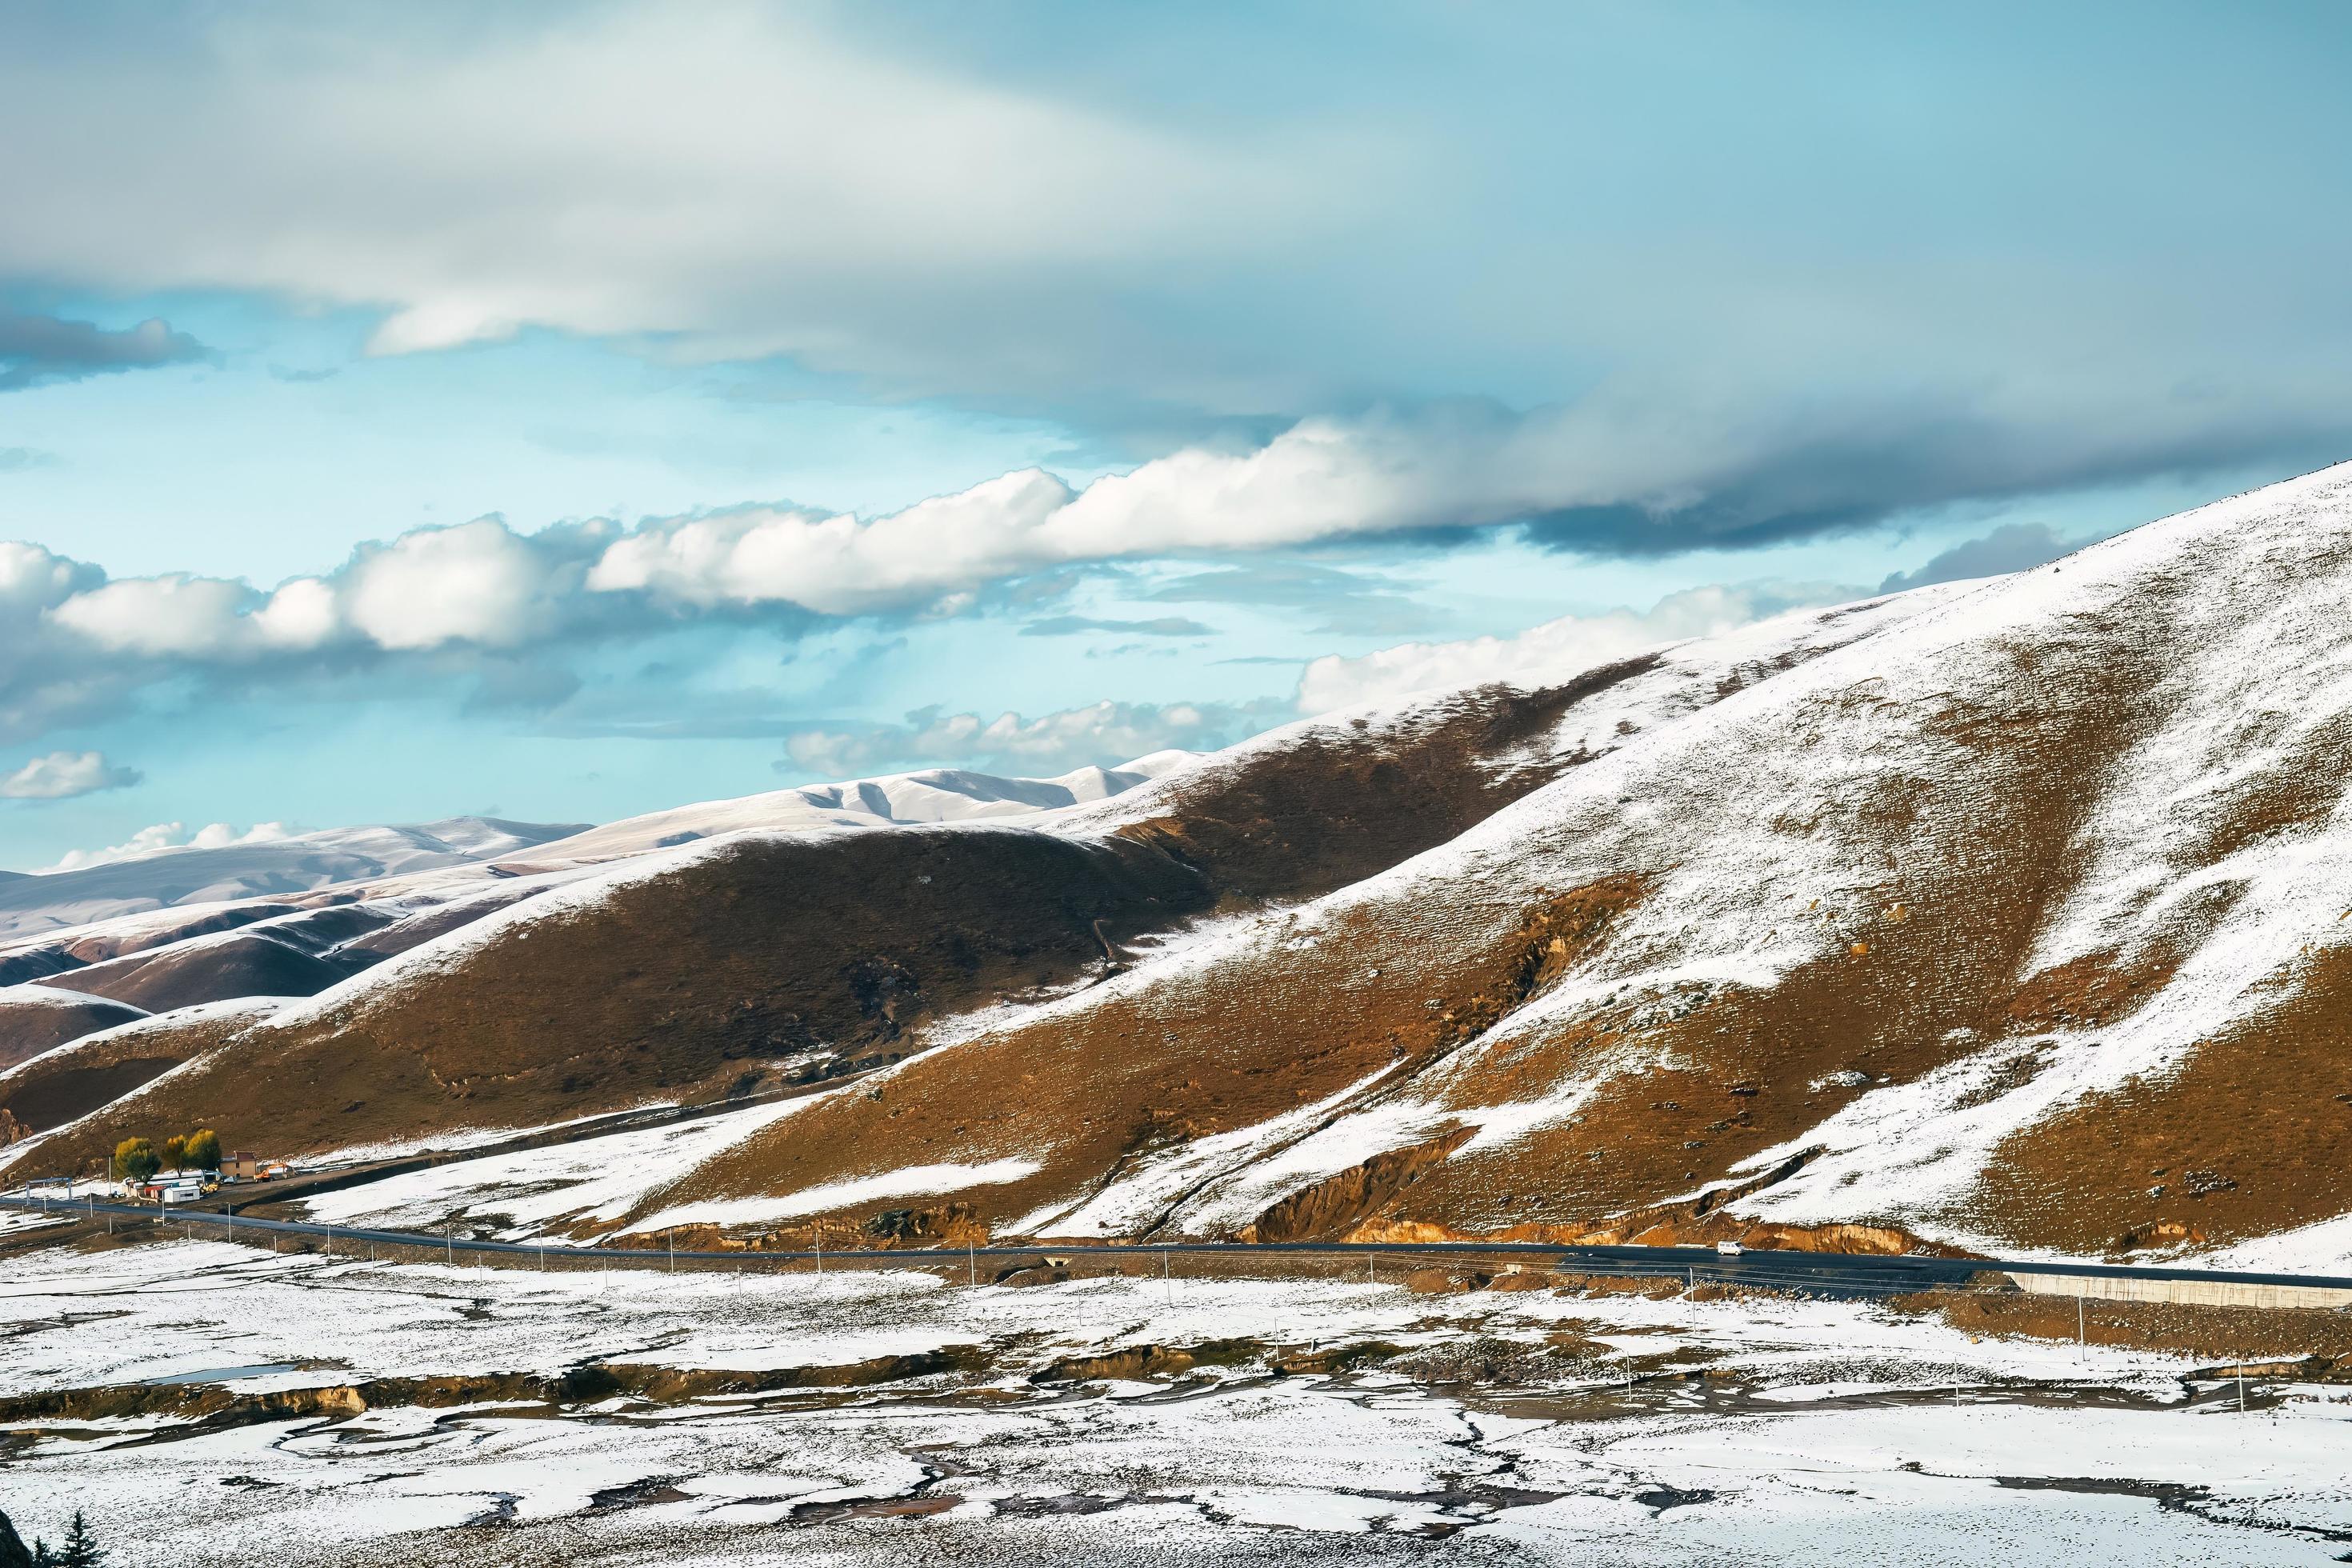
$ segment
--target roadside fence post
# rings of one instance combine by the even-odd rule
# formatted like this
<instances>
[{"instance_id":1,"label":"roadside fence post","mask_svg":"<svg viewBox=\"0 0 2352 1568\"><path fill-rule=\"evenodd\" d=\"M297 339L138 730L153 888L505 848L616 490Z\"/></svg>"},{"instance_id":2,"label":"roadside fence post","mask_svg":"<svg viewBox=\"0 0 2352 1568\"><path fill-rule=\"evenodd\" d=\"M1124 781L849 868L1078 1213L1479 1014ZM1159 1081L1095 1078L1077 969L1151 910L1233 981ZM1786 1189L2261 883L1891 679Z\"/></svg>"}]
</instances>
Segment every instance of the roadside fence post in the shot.
<instances>
[{"instance_id":1,"label":"roadside fence post","mask_svg":"<svg viewBox=\"0 0 2352 1568\"><path fill-rule=\"evenodd\" d=\"M2078 1291L2077 1304L2078 1308L2078 1349L2086 1347L2086 1332L2084 1305L2084 1297Z\"/></svg>"},{"instance_id":2,"label":"roadside fence post","mask_svg":"<svg viewBox=\"0 0 2352 1568\"><path fill-rule=\"evenodd\" d=\"M668 1271L675 1273L675 1250L674 1231L666 1230L665 1235L667 1252L667 1262Z\"/></svg>"},{"instance_id":3,"label":"roadside fence post","mask_svg":"<svg viewBox=\"0 0 2352 1568\"><path fill-rule=\"evenodd\" d=\"M968 1286L976 1287L976 1244L968 1241Z\"/></svg>"}]
</instances>

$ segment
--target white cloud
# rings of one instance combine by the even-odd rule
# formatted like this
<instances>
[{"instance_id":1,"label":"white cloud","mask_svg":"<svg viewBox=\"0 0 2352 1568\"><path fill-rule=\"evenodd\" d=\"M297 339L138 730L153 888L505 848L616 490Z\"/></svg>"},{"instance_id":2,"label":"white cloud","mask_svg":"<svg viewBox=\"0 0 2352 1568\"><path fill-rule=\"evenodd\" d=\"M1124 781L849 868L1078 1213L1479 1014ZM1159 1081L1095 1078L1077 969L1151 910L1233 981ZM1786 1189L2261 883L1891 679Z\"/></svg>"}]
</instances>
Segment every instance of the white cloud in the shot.
<instances>
[{"instance_id":1,"label":"white cloud","mask_svg":"<svg viewBox=\"0 0 2352 1568\"><path fill-rule=\"evenodd\" d=\"M82 869L137 857L183 849L206 849L276 842L290 836L283 822L261 823L241 833L228 823L213 823L190 832L183 822L174 821L142 827L122 844L89 850L69 850L56 864L42 868L43 874Z\"/></svg>"},{"instance_id":2,"label":"white cloud","mask_svg":"<svg viewBox=\"0 0 2352 1568\"><path fill-rule=\"evenodd\" d=\"M453 528L414 531L383 548L363 552L342 575L343 612L352 630L382 649L416 649L457 642L501 648L531 640L553 629L562 616L555 600L578 584L572 564L537 549L496 520L483 519Z\"/></svg>"},{"instance_id":3,"label":"white cloud","mask_svg":"<svg viewBox=\"0 0 2352 1568\"><path fill-rule=\"evenodd\" d=\"M31 760L0 780L0 798L47 800L69 798L138 784L142 776L135 769L110 765L100 752L71 752L61 751Z\"/></svg>"},{"instance_id":4,"label":"white cloud","mask_svg":"<svg viewBox=\"0 0 2352 1568\"><path fill-rule=\"evenodd\" d=\"M1622 609L1591 616L1561 617L1512 636L1439 643L1406 643L1359 658L1325 657L1310 662L1301 675L1297 704L1303 712L1322 712L1428 689L1499 681L1532 685L1566 679L1580 670L1664 644L1718 634L1800 607L1843 603L1864 596L1864 590L1833 584L1706 585L1669 595L1645 613Z\"/></svg>"},{"instance_id":5,"label":"white cloud","mask_svg":"<svg viewBox=\"0 0 2352 1568\"><path fill-rule=\"evenodd\" d=\"M1050 529L1072 500L1068 487L1053 476L1034 469L1017 471L873 521L813 511L753 509L653 524L611 546L586 578L594 591L643 590L663 600L700 606L727 603L789 602L828 615L900 606L1068 558Z\"/></svg>"},{"instance_id":6,"label":"white cloud","mask_svg":"<svg viewBox=\"0 0 2352 1568\"><path fill-rule=\"evenodd\" d=\"M554 22L438 27L428 15L356 21L334 12L224 14L175 50L0 51L0 141L51 153L10 174L10 222L0 229L0 270L130 291L221 285L390 310L369 347L397 354L503 337L530 323L597 333L682 333L688 351L792 353L863 370L935 359L948 335L991 338L988 353L1016 362L1026 332L1058 306L1053 286L1269 247L1348 205L1370 210L1372 168L1351 191L1325 157L1314 181L1265 148L1178 135L1032 88L1006 89L856 40L808 8L722 4L685 7L600 7ZM981 296L1010 290L1034 297L1027 309L970 310Z\"/></svg>"},{"instance_id":7,"label":"white cloud","mask_svg":"<svg viewBox=\"0 0 2352 1568\"><path fill-rule=\"evenodd\" d=\"M792 605L824 615L923 610L1000 580L1078 562L1302 544L1341 535L1491 523L1570 505L1665 505L1678 477L1627 444L1596 441L1582 416L1557 411L1519 418L1454 412L1307 420L1247 454L1186 449L1075 491L1053 474L1024 468L871 520L814 510L763 507L646 521L631 532L605 521L520 534L497 518L420 530L362 549L329 577L292 580L267 597L245 584L179 574L116 580L73 593L49 613L55 622L109 652L228 664L335 644L395 652L454 645L508 649L591 626L626 624L631 602L664 618L745 606Z\"/></svg>"},{"instance_id":8,"label":"white cloud","mask_svg":"<svg viewBox=\"0 0 2352 1568\"><path fill-rule=\"evenodd\" d=\"M1107 701L1028 719L1009 711L994 717L926 710L909 715L907 724L847 731L809 730L787 738L787 756L800 769L837 779L902 764L990 763L1010 772L1053 773L1088 764L1110 765L1166 750L1216 750L1286 718L1279 704L1178 703L1160 705Z\"/></svg>"},{"instance_id":9,"label":"white cloud","mask_svg":"<svg viewBox=\"0 0 2352 1568\"><path fill-rule=\"evenodd\" d=\"M212 658L239 647L254 629L242 613L253 593L240 583L174 574L157 577L120 579L67 599L51 612L58 622L107 650L142 655Z\"/></svg>"},{"instance_id":10,"label":"white cloud","mask_svg":"<svg viewBox=\"0 0 2352 1568\"><path fill-rule=\"evenodd\" d=\"M266 595L244 582L177 574L105 581L102 574L41 552L14 563L29 608L86 646L105 653L187 666L237 665L340 645L365 651L407 652L453 644L500 650L561 635L605 608L583 593L586 569L619 528L607 522L566 525L522 535L494 517L457 526L419 528L385 543L363 544L341 569L326 576L290 579ZM0 557L0 594L7 593L10 562Z\"/></svg>"}]
</instances>

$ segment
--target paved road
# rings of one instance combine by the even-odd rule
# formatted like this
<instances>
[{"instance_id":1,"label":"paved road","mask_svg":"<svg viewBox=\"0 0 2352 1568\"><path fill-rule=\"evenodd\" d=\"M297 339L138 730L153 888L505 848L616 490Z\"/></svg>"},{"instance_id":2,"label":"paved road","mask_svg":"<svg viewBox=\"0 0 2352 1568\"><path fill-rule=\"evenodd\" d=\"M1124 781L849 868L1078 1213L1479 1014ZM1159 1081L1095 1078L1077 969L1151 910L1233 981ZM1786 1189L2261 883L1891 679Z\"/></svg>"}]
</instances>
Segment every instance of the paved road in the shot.
<instances>
[{"instance_id":1,"label":"paved road","mask_svg":"<svg viewBox=\"0 0 2352 1568\"><path fill-rule=\"evenodd\" d=\"M0 1205L100 1217L125 1216L231 1237L238 1233L299 1236L373 1247L427 1249L448 1257L508 1254L548 1262L662 1268L720 1262L744 1268L804 1264L920 1266L992 1264L998 1269L1038 1264L1043 1258L1150 1258L1170 1268L1176 1258L1213 1258L1240 1264L1269 1256L1366 1260L1391 1258L1485 1261L1595 1274L1688 1278L1844 1295L1887 1295L1966 1283L1979 1271L2165 1280L2189 1280L2352 1289L2352 1278L2001 1259L1828 1254L1758 1250L1725 1257L1710 1248L1501 1243L1200 1243L1023 1246L840 1252L644 1250L478 1240L426 1233L255 1218L183 1207L159 1211L152 1205L0 1195Z\"/></svg>"}]
</instances>

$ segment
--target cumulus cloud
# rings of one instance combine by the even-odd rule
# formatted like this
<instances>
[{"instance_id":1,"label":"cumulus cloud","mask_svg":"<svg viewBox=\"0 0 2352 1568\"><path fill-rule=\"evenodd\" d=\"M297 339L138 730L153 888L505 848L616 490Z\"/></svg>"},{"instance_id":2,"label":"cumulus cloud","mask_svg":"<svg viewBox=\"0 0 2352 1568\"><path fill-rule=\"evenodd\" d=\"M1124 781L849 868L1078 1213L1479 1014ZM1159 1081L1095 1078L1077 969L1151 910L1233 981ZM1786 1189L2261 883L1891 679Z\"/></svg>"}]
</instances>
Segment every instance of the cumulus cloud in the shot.
<instances>
[{"instance_id":1,"label":"cumulus cloud","mask_svg":"<svg viewBox=\"0 0 2352 1568\"><path fill-rule=\"evenodd\" d=\"M901 766L970 764L1012 773L1055 773L1087 764L1110 765L1167 749L1195 751L1217 749L1280 722L1289 715L1281 702L1148 704L1108 701L1029 718L1009 711L992 718L929 708L908 714L906 723L840 730L811 729L790 735L779 771L846 777Z\"/></svg>"},{"instance_id":2,"label":"cumulus cloud","mask_svg":"<svg viewBox=\"0 0 2352 1568\"><path fill-rule=\"evenodd\" d=\"M1406 643L1359 658L1327 657L1311 661L1302 673L1297 700L1301 712L1321 712L1427 689L1498 681L1537 685L1563 679L1583 669L1661 645L1720 633L1798 608L1846 602L1864 595L1861 589L1832 584L1760 584L1734 586L1710 585L1668 595L1647 611L1617 610L1591 616L1565 616L1509 637L1487 637L1442 643Z\"/></svg>"},{"instance_id":3,"label":"cumulus cloud","mask_svg":"<svg viewBox=\"0 0 2352 1568\"><path fill-rule=\"evenodd\" d=\"M57 863L42 868L42 874L76 870L143 856L182 849L207 849L279 841L290 836L284 823L261 823L241 832L229 824L215 822L190 831L183 822L173 821L142 827L121 844L95 849L68 851Z\"/></svg>"},{"instance_id":4,"label":"cumulus cloud","mask_svg":"<svg viewBox=\"0 0 2352 1568\"><path fill-rule=\"evenodd\" d=\"M1698 472L1705 443L1619 440L1589 407L1514 416L1457 407L1302 422L1252 452L1188 449L1076 489L1043 470L1020 470L876 518L787 506L756 506L623 524L598 519L520 533L494 516L363 545L338 570L260 590L242 582L180 574L118 579L32 544L0 545L0 627L17 657L0 669L0 736L22 737L139 682L232 669L243 678L439 650L519 659L536 647L714 621L966 614L994 584L1121 558L1192 556L1511 523L1559 531L1579 516L1601 534L1551 533L1632 554L1736 542L1787 527L1794 506L1811 515L1853 515L1864 493L1818 482L1772 492L1771 441L1750 432L1745 454L1718 452L1714 471ZM1955 550L1898 583L2026 563L2060 544L2042 528L2013 526ZM1248 569L1205 573L1160 590L1159 597L1293 599L1313 584L1255 578ZM1403 631L1418 623L1410 602L1370 591L1325 607L1347 630ZM1121 625L1147 635L1187 635L1173 619ZM1591 642L1622 623L1604 616L1580 637Z\"/></svg>"},{"instance_id":5,"label":"cumulus cloud","mask_svg":"<svg viewBox=\"0 0 2352 1568\"><path fill-rule=\"evenodd\" d=\"M1882 582L1880 592L1889 593L1940 583L2004 574L2039 565L2080 549L2087 541L2066 541L2043 523L2004 524L1981 537L1966 541L1945 550L1913 572L1890 574Z\"/></svg>"},{"instance_id":6,"label":"cumulus cloud","mask_svg":"<svg viewBox=\"0 0 2352 1568\"><path fill-rule=\"evenodd\" d=\"M137 784L143 777L137 770L110 764L100 752L71 752L61 751L33 759L0 779L0 798L39 800L65 799Z\"/></svg>"},{"instance_id":7,"label":"cumulus cloud","mask_svg":"<svg viewBox=\"0 0 2352 1568\"><path fill-rule=\"evenodd\" d=\"M151 319L128 328L109 331L93 323L37 314L0 314L0 393L43 384L179 363L205 357L204 345L159 319Z\"/></svg>"}]
</instances>

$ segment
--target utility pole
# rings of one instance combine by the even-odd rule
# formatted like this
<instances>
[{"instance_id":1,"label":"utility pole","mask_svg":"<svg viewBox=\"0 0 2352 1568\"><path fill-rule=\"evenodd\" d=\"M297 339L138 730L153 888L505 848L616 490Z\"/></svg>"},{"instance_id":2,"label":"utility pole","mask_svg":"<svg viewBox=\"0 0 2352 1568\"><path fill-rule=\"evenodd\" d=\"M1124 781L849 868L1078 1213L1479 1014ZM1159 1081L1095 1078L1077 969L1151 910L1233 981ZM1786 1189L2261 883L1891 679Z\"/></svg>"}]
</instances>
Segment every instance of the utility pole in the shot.
<instances>
[{"instance_id":1,"label":"utility pole","mask_svg":"<svg viewBox=\"0 0 2352 1568\"><path fill-rule=\"evenodd\" d=\"M968 1240L968 1286L976 1287L976 1245Z\"/></svg>"},{"instance_id":2,"label":"utility pole","mask_svg":"<svg viewBox=\"0 0 2352 1568\"><path fill-rule=\"evenodd\" d=\"M2078 1349L2086 1347L2086 1324L2084 1296L2078 1291Z\"/></svg>"},{"instance_id":3,"label":"utility pole","mask_svg":"<svg viewBox=\"0 0 2352 1568\"><path fill-rule=\"evenodd\" d=\"M814 1232L815 1272L821 1278L824 1270L822 1245L823 1241L823 1223L821 1219L815 1223Z\"/></svg>"},{"instance_id":4,"label":"utility pole","mask_svg":"<svg viewBox=\"0 0 2352 1568\"><path fill-rule=\"evenodd\" d=\"M674 1230L666 1230L665 1235L668 1256L668 1271L674 1274L676 1251L675 1251Z\"/></svg>"}]
</instances>

